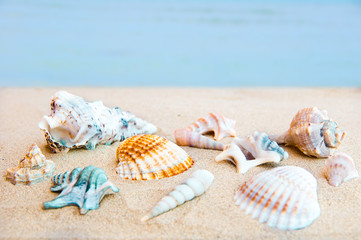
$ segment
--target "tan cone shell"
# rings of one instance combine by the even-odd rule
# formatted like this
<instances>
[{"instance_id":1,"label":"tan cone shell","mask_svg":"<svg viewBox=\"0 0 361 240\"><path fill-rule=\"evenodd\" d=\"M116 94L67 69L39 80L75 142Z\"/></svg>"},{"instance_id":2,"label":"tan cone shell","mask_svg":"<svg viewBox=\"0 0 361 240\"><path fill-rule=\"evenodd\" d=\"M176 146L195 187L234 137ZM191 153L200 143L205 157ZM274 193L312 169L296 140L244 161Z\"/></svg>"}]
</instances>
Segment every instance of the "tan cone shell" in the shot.
<instances>
[{"instance_id":1,"label":"tan cone shell","mask_svg":"<svg viewBox=\"0 0 361 240\"><path fill-rule=\"evenodd\" d=\"M117 149L117 158L119 162L116 171L122 178L136 180L142 180L159 179L179 174L185 171L192 166L193 161L184 150L172 142L162 137L154 135L142 135L134 136L125 140Z\"/></svg>"}]
</instances>

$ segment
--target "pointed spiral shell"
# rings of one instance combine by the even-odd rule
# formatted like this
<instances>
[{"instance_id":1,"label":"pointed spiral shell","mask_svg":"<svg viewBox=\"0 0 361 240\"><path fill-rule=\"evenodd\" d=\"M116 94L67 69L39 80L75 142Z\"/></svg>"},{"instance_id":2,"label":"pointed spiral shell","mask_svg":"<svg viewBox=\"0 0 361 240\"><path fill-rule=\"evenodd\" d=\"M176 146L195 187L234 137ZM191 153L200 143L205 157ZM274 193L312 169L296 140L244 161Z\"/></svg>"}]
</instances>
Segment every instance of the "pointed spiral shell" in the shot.
<instances>
[{"instance_id":1,"label":"pointed spiral shell","mask_svg":"<svg viewBox=\"0 0 361 240\"><path fill-rule=\"evenodd\" d=\"M195 197L197 197L201 195L209 188L213 181L214 175L210 172L206 170L198 170L193 173L191 177L185 180L185 182L175 187L175 190L171 192L166 196L162 198L154 208L146 215L142 217L141 221L146 221L150 219L168 211L191 200Z\"/></svg>"}]
</instances>

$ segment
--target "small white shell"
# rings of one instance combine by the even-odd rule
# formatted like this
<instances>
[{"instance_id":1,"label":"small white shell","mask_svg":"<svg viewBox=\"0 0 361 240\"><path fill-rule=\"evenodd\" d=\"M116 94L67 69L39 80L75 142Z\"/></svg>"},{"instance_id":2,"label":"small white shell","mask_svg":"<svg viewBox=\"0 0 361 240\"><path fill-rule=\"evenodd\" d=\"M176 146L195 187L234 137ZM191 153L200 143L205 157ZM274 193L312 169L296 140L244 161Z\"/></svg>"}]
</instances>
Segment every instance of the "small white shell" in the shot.
<instances>
[{"instance_id":1,"label":"small white shell","mask_svg":"<svg viewBox=\"0 0 361 240\"><path fill-rule=\"evenodd\" d=\"M188 131L196 132L200 134L202 134L210 132L214 132L214 138L217 142L218 141L228 136L235 137L236 133L234 128L236 120L229 119L220 114L216 113L209 113L206 117L202 118L200 118L185 129L189 130Z\"/></svg>"},{"instance_id":2,"label":"small white shell","mask_svg":"<svg viewBox=\"0 0 361 240\"><path fill-rule=\"evenodd\" d=\"M189 131L185 129L177 129L174 133L177 145L182 146L188 146L207 149L219 150L223 150L224 148L224 144L220 142L215 141L196 132Z\"/></svg>"},{"instance_id":3,"label":"small white shell","mask_svg":"<svg viewBox=\"0 0 361 240\"><path fill-rule=\"evenodd\" d=\"M205 192L213 182L214 176L212 173L206 170L196 170L190 178L186 179L184 183L179 185L175 187L175 190L170 193L166 196L161 199L158 203L148 214L141 218L141 221L146 221L150 219L168 211L186 202L191 200L195 197L199 196Z\"/></svg>"},{"instance_id":4,"label":"small white shell","mask_svg":"<svg viewBox=\"0 0 361 240\"><path fill-rule=\"evenodd\" d=\"M302 168L293 166L285 166L262 172L244 183L240 188L235 197L236 205L240 205L240 209L245 211L247 215L251 214L253 218L258 218L261 223L266 223L271 227L275 227L284 230L293 230L303 228L309 225L320 216L320 208L317 197L317 182L311 173Z\"/></svg>"},{"instance_id":5,"label":"small white shell","mask_svg":"<svg viewBox=\"0 0 361 240\"><path fill-rule=\"evenodd\" d=\"M218 162L226 160L230 161L237 167L237 172L242 173L246 172L253 167L269 162L280 162L280 161L288 158L288 153L283 150L276 142L269 140L268 136L264 133L254 132L254 134L249 136L245 138L235 138L231 144L225 146L225 150L216 157L215 161Z\"/></svg>"},{"instance_id":6,"label":"small white shell","mask_svg":"<svg viewBox=\"0 0 361 240\"><path fill-rule=\"evenodd\" d=\"M333 156L327 159L325 163L325 175L330 185L334 186L338 186L342 183L354 178L359 177L359 175L355 167L355 165L353 159L348 155L344 153L338 153Z\"/></svg>"}]
</instances>

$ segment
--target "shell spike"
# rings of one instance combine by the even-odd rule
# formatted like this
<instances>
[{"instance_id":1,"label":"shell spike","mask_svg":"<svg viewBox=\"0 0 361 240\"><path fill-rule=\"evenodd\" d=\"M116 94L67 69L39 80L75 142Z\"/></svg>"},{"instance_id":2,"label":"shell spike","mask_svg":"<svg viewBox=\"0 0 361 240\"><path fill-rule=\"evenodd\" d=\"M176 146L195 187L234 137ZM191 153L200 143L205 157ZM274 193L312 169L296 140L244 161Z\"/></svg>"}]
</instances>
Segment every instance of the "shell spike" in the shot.
<instances>
[{"instance_id":1,"label":"shell spike","mask_svg":"<svg viewBox=\"0 0 361 240\"><path fill-rule=\"evenodd\" d=\"M235 138L233 142L225 147L224 151L216 157L215 161L217 162L225 160L231 161L235 166L236 164L237 172L242 174L246 172L253 167L269 162L279 162L288 158L288 153L283 150L276 142L270 140L265 133L254 132L253 134L245 138Z\"/></svg>"},{"instance_id":2,"label":"shell spike","mask_svg":"<svg viewBox=\"0 0 361 240\"><path fill-rule=\"evenodd\" d=\"M141 218L141 221L146 221L150 219L168 211L186 202L191 200L195 197L199 196L205 192L209 187L212 183L214 178L213 174L206 170L198 170L193 173L191 177L187 179L181 184L175 187L175 190L170 193L166 196L162 198L154 208L147 214Z\"/></svg>"}]
</instances>

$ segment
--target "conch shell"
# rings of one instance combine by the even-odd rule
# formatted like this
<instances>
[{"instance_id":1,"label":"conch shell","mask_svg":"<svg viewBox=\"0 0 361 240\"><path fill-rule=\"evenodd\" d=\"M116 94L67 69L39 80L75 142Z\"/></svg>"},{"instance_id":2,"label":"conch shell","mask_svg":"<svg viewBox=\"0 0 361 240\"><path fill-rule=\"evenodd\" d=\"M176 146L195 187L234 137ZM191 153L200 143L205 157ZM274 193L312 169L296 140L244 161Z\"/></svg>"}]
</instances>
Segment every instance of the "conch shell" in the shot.
<instances>
[{"instance_id":1,"label":"conch shell","mask_svg":"<svg viewBox=\"0 0 361 240\"><path fill-rule=\"evenodd\" d=\"M94 149L97 144L104 144L109 145L115 141L122 141L127 138L136 135L144 133L152 134L157 130L155 126L127 112L122 111L117 107L112 109L105 107L101 101L96 101L91 103L87 102L82 98L71 94L65 91L58 91L52 99L51 108L51 112L50 116L44 116L43 120L39 123L39 127L44 131L47 142L51 149L55 152L77 148Z\"/></svg>"},{"instance_id":2,"label":"conch shell","mask_svg":"<svg viewBox=\"0 0 361 240\"><path fill-rule=\"evenodd\" d=\"M142 180L159 179L179 174L185 171L192 166L193 161L184 150L172 142L162 137L154 135L146 135L142 134L128 138L119 145L116 155L119 162L118 166L116 170L120 177L125 179Z\"/></svg>"},{"instance_id":3,"label":"conch shell","mask_svg":"<svg viewBox=\"0 0 361 240\"><path fill-rule=\"evenodd\" d=\"M100 168L91 165L83 169L81 168L76 168L72 171L68 171L62 174L55 175L52 180L53 180L54 185L50 190L54 192L62 191L54 200L44 203L44 209L49 209L60 208L72 205L77 205L80 209L80 214L86 214L90 210L94 210L99 208L99 203L110 188L113 192L117 192L120 190L109 181L105 172Z\"/></svg>"},{"instance_id":4,"label":"conch shell","mask_svg":"<svg viewBox=\"0 0 361 240\"><path fill-rule=\"evenodd\" d=\"M200 148L218 150L223 150L224 148L224 144L211 139L200 134L196 132L194 132L184 129L177 129L174 133L177 145L182 146L187 146Z\"/></svg>"},{"instance_id":5,"label":"conch shell","mask_svg":"<svg viewBox=\"0 0 361 240\"><path fill-rule=\"evenodd\" d=\"M19 183L30 185L44 180L48 178L53 174L55 167L54 161L46 160L45 156L41 152L41 151L35 143L29 149L25 157L19 162L19 166L12 168L7 169L7 173L6 177L10 182L14 184Z\"/></svg>"},{"instance_id":6,"label":"conch shell","mask_svg":"<svg viewBox=\"0 0 361 240\"><path fill-rule=\"evenodd\" d=\"M193 173L191 177L189 178L183 183L175 187L175 190L170 193L166 196L162 198L154 208L146 215L140 221L146 221L150 219L168 211L191 200L195 197L202 195L209 187L212 183L214 179L214 175L210 172L206 170L198 170Z\"/></svg>"},{"instance_id":7,"label":"conch shell","mask_svg":"<svg viewBox=\"0 0 361 240\"><path fill-rule=\"evenodd\" d=\"M216 113L209 113L206 117L202 118L200 118L185 129L192 132L196 132L200 134L204 134L209 132L213 132L214 134L214 138L217 142L218 141L228 136L235 137L236 133L234 128L236 120L229 119L220 114Z\"/></svg>"},{"instance_id":8,"label":"conch shell","mask_svg":"<svg viewBox=\"0 0 361 240\"><path fill-rule=\"evenodd\" d=\"M239 205L241 210L245 211L246 215L250 214L253 218L257 218L262 223L267 223L268 226L277 228L283 230L291 230L300 229L306 227L319 217L321 212L317 194L317 181L313 175L304 169L296 166L275 167L274 169L262 172L244 183L237 192L235 197L236 205Z\"/></svg>"},{"instance_id":9,"label":"conch shell","mask_svg":"<svg viewBox=\"0 0 361 240\"><path fill-rule=\"evenodd\" d=\"M359 177L359 175L355 167L355 165L353 159L348 155L344 153L337 153L331 157L326 160L325 165L325 175L330 185L334 186L338 186L342 183L357 177Z\"/></svg>"},{"instance_id":10,"label":"conch shell","mask_svg":"<svg viewBox=\"0 0 361 240\"><path fill-rule=\"evenodd\" d=\"M346 134L345 132L338 127L337 123L329 118L326 111L321 111L315 107L310 108L306 108L299 110L291 122L289 130L278 136L270 136L270 139L275 141L280 144L293 145L299 148L306 155L322 158L331 156L343 140Z\"/></svg>"},{"instance_id":11,"label":"conch shell","mask_svg":"<svg viewBox=\"0 0 361 240\"><path fill-rule=\"evenodd\" d=\"M269 139L266 133L253 132L255 133L245 138L235 138L231 144L225 146L224 151L217 156L215 160L217 162L227 160L232 162L237 167L237 172L242 174L246 172L253 167L269 162L279 162L288 158L288 153L283 150L277 143Z\"/></svg>"}]
</instances>

